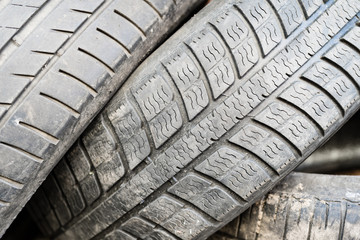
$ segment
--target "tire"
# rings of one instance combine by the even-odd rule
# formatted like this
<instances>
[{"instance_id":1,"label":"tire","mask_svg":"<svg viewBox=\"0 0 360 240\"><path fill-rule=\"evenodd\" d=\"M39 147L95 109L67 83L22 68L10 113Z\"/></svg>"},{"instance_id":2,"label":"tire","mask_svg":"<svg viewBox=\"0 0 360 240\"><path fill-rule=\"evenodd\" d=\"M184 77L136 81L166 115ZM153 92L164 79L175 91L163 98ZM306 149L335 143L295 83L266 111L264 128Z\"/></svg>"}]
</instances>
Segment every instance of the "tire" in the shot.
<instances>
[{"instance_id":1,"label":"tire","mask_svg":"<svg viewBox=\"0 0 360 240\"><path fill-rule=\"evenodd\" d=\"M360 112L358 111L345 125L345 126L338 131L327 143L316 151L298 167L297 167L295 171L303 172L316 173L330 173L343 174L346 172L352 171L355 169L360 169L360 135L356 133L358 132L358 124L360 120Z\"/></svg>"},{"instance_id":2,"label":"tire","mask_svg":"<svg viewBox=\"0 0 360 240\"><path fill-rule=\"evenodd\" d=\"M217 233L212 236L209 240L229 240L240 239L247 240L282 239L295 240L318 239L360 239L360 221L359 190L360 176L341 176L314 174L295 173L290 175L286 178L278 185L263 199L255 204L245 212Z\"/></svg>"},{"instance_id":3,"label":"tire","mask_svg":"<svg viewBox=\"0 0 360 240\"><path fill-rule=\"evenodd\" d=\"M145 56L160 43L181 20L203 1L189 0L178 1L168 0L94 0L90 2L79 0L36 0L29 1L21 0L5 0L0 2L0 213L0 237L44 179L99 111Z\"/></svg>"},{"instance_id":4,"label":"tire","mask_svg":"<svg viewBox=\"0 0 360 240\"><path fill-rule=\"evenodd\" d=\"M204 239L245 210L297 166L346 122L359 107L360 28L356 16L360 8L359 1L328 1L324 4L320 1L288 1L286 5L278 6L275 1L250 1L213 1L143 62L56 168L32 202L30 207L44 232L57 239ZM323 78L316 77L324 70L328 71Z\"/></svg>"}]
</instances>

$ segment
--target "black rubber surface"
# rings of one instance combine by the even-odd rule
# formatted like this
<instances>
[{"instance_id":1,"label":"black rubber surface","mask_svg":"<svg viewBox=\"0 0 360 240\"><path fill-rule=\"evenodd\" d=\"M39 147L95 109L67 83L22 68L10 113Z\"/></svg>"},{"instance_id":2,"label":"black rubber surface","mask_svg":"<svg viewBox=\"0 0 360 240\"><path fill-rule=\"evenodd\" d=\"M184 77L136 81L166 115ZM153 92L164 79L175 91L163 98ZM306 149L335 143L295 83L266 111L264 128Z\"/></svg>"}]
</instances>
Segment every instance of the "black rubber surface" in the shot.
<instances>
[{"instance_id":1,"label":"black rubber surface","mask_svg":"<svg viewBox=\"0 0 360 240\"><path fill-rule=\"evenodd\" d=\"M209 240L233 240L237 239L250 240L255 240L284 239L293 240L356 239L360 239L360 176L341 176L299 173L294 173L287 177L278 185L263 199L255 204L240 216L218 232L212 236Z\"/></svg>"},{"instance_id":2,"label":"black rubber surface","mask_svg":"<svg viewBox=\"0 0 360 240\"><path fill-rule=\"evenodd\" d=\"M187 15L203 1L189 0L93 0L89 1L77 0L29 0L5 0L0 2L0 236L58 161L120 85L146 55Z\"/></svg>"},{"instance_id":3,"label":"black rubber surface","mask_svg":"<svg viewBox=\"0 0 360 240\"><path fill-rule=\"evenodd\" d=\"M360 1L302 1L290 0L281 5L276 1L250 1L213 1L148 58L130 78L57 167L32 202L33 213L43 231L60 239L204 239L245 210L299 164L343 125L359 107L360 61L360 29L358 17Z\"/></svg>"}]
</instances>

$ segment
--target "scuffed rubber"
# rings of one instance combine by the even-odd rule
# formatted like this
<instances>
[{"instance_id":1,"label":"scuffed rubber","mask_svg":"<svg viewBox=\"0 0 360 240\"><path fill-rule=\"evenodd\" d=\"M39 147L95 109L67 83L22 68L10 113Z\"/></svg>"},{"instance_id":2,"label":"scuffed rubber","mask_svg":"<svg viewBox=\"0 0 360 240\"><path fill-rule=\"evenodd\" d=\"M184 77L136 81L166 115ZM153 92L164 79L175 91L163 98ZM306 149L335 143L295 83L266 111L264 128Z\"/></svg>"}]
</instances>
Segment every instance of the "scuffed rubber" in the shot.
<instances>
[{"instance_id":1,"label":"scuffed rubber","mask_svg":"<svg viewBox=\"0 0 360 240\"><path fill-rule=\"evenodd\" d=\"M149 54L175 27L203 1L195 0L74 0L29 0L5 0L0 2L0 238L5 230L58 161L109 99L145 56Z\"/></svg>"},{"instance_id":2,"label":"scuffed rubber","mask_svg":"<svg viewBox=\"0 0 360 240\"><path fill-rule=\"evenodd\" d=\"M357 17L360 7L359 1L287 1L282 5L275 1L213 1L149 57L129 79L56 168L32 202L31 207L40 226L47 234L60 239L204 239L245 210L297 166L346 122L359 107L360 59L360 28Z\"/></svg>"}]
</instances>

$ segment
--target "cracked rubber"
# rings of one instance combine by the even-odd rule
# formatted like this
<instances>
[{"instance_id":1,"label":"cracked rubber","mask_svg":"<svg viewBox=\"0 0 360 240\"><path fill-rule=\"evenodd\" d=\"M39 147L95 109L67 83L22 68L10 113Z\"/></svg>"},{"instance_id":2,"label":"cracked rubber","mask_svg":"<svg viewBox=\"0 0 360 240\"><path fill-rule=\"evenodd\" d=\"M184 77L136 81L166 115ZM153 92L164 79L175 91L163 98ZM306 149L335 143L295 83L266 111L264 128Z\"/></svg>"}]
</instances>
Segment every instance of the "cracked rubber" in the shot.
<instances>
[{"instance_id":1,"label":"cracked rubber","mask_svg":"<svg viewBox=\"0 0 360 240\"><path fill-rule=\"evenodd\" d=\"M360 239L360 192L359 188L360 180L360 176L339 176L315 174L295 173L289 175L264 198L255 204L245 212L211 237L209 240L233 240L237 239L248 240L264 240L273 239L304 240L329 239Z\"/></svg>"},{"instance_id":2,"label":"cracked rubber","mask_svg":"<svg viewBox=\"0 0 360 240\"><path fill-rule=\"evenodd\" d=\"M0 4L0 237L44 179L94 117L141 61L147 55L189 14L203 1L193 0L64 0L3 0Z\"/></svg>"},{"instance_id":3,"label":"cracked rubber","mask_svg":"<svg viewBox=\"0 0 360 240\"><path fill-rule=\"evenodd\" d=\"M276 0L262 1L258 0L234 1L212 1L149 57L134 73L59 164L31 202L30 209L43 232L59 239L204 239L244 211L298 165L342 126L359 109L360 59L360 28L357 15L360 8L359 1L305 1L290 0L281 5Z\"/></svg>"}]
</instances>

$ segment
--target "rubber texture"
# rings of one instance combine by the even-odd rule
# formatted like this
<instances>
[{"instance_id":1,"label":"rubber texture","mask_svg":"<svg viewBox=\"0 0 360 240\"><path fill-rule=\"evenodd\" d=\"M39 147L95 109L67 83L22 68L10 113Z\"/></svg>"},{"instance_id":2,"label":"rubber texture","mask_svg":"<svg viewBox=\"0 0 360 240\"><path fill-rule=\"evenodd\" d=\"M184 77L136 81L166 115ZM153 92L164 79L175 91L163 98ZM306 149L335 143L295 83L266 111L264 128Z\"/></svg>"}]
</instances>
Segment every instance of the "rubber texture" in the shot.
<instances>
[{"instance_id":1,"label":"rubber texture","mask_svg":"<svg viewBox=\"0 0 360 240\"><path fill-rule=\"evenodd\" d=\"M25 1L13 0L0 2L0 39L0 125L0 237L5 230L58 161L90 122L140 62L147 55L189 14L203 1L192 0L94 0L90 1L78 0L51 0L46 2L39 0Z\"/></svg>"},{"instance_id":2,"label":"rubber texture","mask_svg":"<svg viewBox=\"0 0 360 240\"><path fill-rule=\"evenodd\" d=\"M360 8L359 1L291 1L281 5L274 1L212 1L149 57L133 74L57 167L31 203L30 207L39 226L50 236L63 239L205 239L249 207L321 145L344 124L359 107L360 59L360 28L357 15Z\"/></svg>"},{"instance_id":3,"label":"rubber texture","mask_svg":"<svg viewBox=\"0 0 360 240\"><path fill-rule=\"evenodd\" d=\"M222 240L241 239L245 240L284 239L292 240L337 239L360 239L360 205L359 190L360 176L341 176L314 174L295 173L287 177L278 185L263 199L255 204L245 212L221 230L212 236L209 240Z\"/></svg>"}]
</instances>

